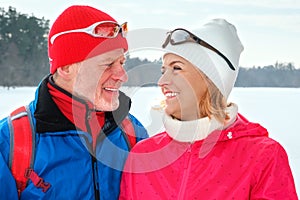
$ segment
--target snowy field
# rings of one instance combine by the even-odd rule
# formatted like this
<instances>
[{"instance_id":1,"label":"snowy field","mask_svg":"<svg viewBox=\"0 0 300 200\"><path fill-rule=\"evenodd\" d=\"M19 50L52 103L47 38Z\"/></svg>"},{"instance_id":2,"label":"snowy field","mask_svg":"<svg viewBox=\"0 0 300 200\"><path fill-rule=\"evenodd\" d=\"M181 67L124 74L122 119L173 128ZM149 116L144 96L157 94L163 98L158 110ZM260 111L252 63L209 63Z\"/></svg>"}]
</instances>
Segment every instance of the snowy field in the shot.
<instances>
[{"instance_id":1,"label":"snowy field","mask_svg":"<svg viewBox=\"0 0 300 200\"><path fill-rule=\"evenodd\" d=\"M269 130L270 136L282 144L288 154L296 185L298 196L300 195L300 111L300 88L234 88L229 99L232 102L236 103L239 107L239 112L251 121L259 123ZM159 88L153 87L148 88L123 88L123 91L131 97L133 102L131 112L133 114L141 121L148 130L151 135L163 130L160 119L161 113L152 109L151 109L162 97ZM18 106L28 104L34 97L35 87L25 87L10 89L0 87L0 118L7 116L12 110Z\"/></svg>"}]
</instances>

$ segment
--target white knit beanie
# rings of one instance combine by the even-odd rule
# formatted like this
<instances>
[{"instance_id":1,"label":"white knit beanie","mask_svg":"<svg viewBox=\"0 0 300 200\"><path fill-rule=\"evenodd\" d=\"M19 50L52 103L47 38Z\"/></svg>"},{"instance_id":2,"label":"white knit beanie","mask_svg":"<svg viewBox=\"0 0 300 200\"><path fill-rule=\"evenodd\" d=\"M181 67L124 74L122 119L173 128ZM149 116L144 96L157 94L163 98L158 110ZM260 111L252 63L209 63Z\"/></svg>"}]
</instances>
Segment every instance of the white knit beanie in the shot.
<instances>
[{"instance_id":1,"label":"white knit beanie","mask_svg":"<svg viewBox=\"0 0 300 200\"><path fill-rule=\"evenodd\" d=\"M240 55L244 48L237 34L235 26L229 23L224 19L214 19L206 23L202 27L191 32L197 36L201 39L208 43L219 51L226 57L227 57L232 64L235 68L235 70L232 70L223 58L215 52L211 50L196 43L190 42L182 43L184 44L173 45L169 43L164 50L168 53L173 53L178 55L182 57L190 62L197 67L211 80L224 96L227 99L233 87L236 80L239 68L239 61Z\"/></svg>"}]
</instances>

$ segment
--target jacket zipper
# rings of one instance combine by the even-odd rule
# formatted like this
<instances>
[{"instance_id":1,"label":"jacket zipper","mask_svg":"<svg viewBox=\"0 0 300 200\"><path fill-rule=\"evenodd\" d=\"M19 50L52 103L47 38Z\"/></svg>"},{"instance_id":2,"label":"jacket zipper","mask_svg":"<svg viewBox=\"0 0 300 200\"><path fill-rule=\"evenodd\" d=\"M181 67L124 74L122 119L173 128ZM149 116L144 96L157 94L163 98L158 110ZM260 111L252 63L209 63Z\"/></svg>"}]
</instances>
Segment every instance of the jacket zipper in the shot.
<instances>
[{"instance_id":1,"label":"jacket zipper","mask_svg":"<svg viewBox=\"0 0 300 200\"><path fill-rule=\"evenodd\" d=\"M192 144L191 143L188 147L187 151L186 152L187 156L185 157L187 157L184 164L183 175L182 181L180 187L178 195L178 199L180 200L184 200L185 193L189 176L190 172L191 164L192 146Z\"/></svg>"},{"instance_id":2,"label":"jacket zipper","mask_svg":"<svg viewBox=\"0 0 300 200\"><path fill-rule=\"evenodd\" d=\"M100 200L100 193L98 181L98 175L97 160L96 158L92 156L92 164L93 178L94 186L95 200Z\"/></svg>"},{"instance_id":3,"label":"jacket zipper","mask_svg":"<svg viewBox=\"0 0 300 200\"><path fill-rule=\"evenodd\" d=\"M95 157L90 153L92 165L92 171L94 187L95 200L100 200L100 191L98 179L98 171L96 155L95 156ZM91 129L89 123L89 119L90 121L91 115L90 117L92 111L90 110L89 109L87 105L86 107L87 111L86 118L86 124L87 130L90 134L91 133ZM93 151L93 149L91 146L90 151ZM96 152L92 152L95 154L96 154Z\"/></svg>"}]
</instances>

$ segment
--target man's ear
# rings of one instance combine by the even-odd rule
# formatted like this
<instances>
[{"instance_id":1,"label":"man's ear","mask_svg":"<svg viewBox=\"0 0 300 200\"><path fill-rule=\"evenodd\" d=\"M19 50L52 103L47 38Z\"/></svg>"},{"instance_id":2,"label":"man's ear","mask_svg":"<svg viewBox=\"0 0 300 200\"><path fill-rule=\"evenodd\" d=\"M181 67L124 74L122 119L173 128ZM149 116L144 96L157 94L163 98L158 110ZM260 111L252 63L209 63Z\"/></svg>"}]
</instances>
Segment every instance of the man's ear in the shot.
<instances>
[{"instance_id":1,"label":"man's ear","mask_svg":"<svg viewBox=\"0 0 300 200\"><path fill-rule=\"evenodd\" d=\"M78 69L76 68L78 68L77 64L72 64L70 65L69 65L57 68L57 72L60 77L64 79L69 81L69 80L73 79L74 75L75 76Z\"/></svg>"},{"instance_id":2,"label":"man's ear","mask_svg":"<svg viewBox=\"0 0 300 200\"><path fill-rule=\"evenodd\" d=\"M73 86L77 76L80 64L79 66L78 62L77 64L73 64L57 68L57 69L53 76L54 82L60 87L71 93L73 92Z\"/></svg>"}]
</instances>

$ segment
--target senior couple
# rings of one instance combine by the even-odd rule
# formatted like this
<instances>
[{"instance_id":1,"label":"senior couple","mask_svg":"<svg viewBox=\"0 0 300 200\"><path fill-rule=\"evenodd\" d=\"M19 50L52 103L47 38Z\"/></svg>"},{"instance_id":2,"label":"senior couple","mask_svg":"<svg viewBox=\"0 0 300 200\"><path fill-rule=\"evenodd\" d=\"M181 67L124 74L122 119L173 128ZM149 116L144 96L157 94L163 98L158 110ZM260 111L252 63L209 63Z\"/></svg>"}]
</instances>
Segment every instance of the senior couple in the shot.
<instances>
[{"instance_id":1,"label":"senior couple","mask_svg":"<svg viewBox=\"0 0 300 200\"><path fill-rule=\"evenodd\" d=\"M251 122L239 113L237 105L227 101L238 74L240 55L244 48L238 36L235 26L224 19L212 19L196 30L189 30L182 28L166 31L160 47L164 52L162 57L161 76L157 84L165 97L162 104L164 131L149 137L145 128L129 111L131 103L131 99L119 90L128 77L124 68L125 54L128 50L126 35L127 31L127 23L119 23L110 15L93 7L81 5L75 5L67 8L57 17L50 30L48 37L48 49L50 64L50 72L40 83L36 91L35 99L29 103L27 113L32 120L33 136L33 152L29 170L16 177L15 172L22 169L14 167L14 162L22 156L14 156L17 148L22 153L23 145L14 140L19 132L12 130L13 122L23 117L19 115L5 118L0 121L0 199L165 199L297 199L293 177L285 150L278 142L268 137L268 131L258 123ZM27 140L24 133L21 140Z\"/></svg>"}]
</instances>

